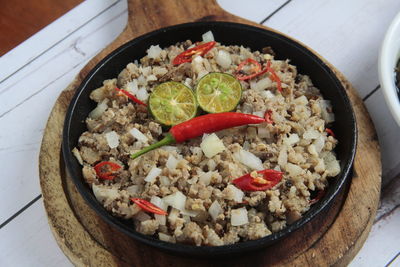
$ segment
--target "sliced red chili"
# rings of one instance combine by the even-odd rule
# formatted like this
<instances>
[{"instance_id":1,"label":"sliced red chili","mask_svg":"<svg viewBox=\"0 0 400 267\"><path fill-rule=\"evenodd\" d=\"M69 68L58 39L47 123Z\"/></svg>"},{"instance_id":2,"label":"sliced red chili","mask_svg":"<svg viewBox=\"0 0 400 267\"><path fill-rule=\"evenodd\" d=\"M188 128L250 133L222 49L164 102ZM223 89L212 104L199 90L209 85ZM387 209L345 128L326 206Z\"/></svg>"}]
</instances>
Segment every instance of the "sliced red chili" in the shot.
<instances>
[{"instance_id":1,"label":"sliced red chili","mask_svg":"<svg viewBox=\"0 0 400 267\"><path fill-rule=\"evenodd\" d=\"M247 59L240 63L237 68L236 73L236 78L239 80L247 80L255 77L262 74L261 67L260 63L253 59L249 58L247 58ZM251 73L247 75L243 74L243 68L249 65L254 65L253 69L252 67L251 69Z\"/></svg>"},{"instance_id":2,"label":"sliced red chili","mask_svg":"<svg viewBox=\"0 0 400 267\"><path fill-rule=\"evenodd\" d=\"M99 163L94 166L94 169L98 177L105 180L111 180L115 178L115 172L122 168L119 164L112 162L108 161L104 161Z\"/></svg>"},{"instance_id":3,"label":"sliced red chili","mask_svg":"<svg viewBox=\"0 0 400 267\"><path fill-rule=\"evenodd\" d=\"M333 137L335 137L335 135L333 131L331 129L327 128L324 130L330 135Z\"/></svg>"},{"instance_id":4,"label":"sliced red chili","mask_svg":"<svg viewBox=\"0 0 400 267\"><path fill-rule=\"evenodd\" d=\"M271 188L280 182L283 176L283 172L278 171L270 169L258 171L256 173L262 175L260 176L253 177L252 173L247 174L243 176L233 180L232 183L242 190L247 191L263 191Z\"/></svg>"},{"instance_id":5,"label":"sliced red chili","mask_svg":"<svg viewBox=\"0 0 400 267\"><path fill-rule=\"evenodd\" d=\"M279 92L282 92L281 81L277 74L276 73L271 67L271 61L268 61L267 65L265 69L267 71L272 74L271 75L272 80L276 82L277 84L277 88Z\"/></svg>"},{"instance_id":6,"label":"sliced red chili","mask_svg":"<svg viewBox=\"0 0 400 267\"><path fill-rule=\"evenodd\" d=\"M203 56L216 45L216 41L213 41L198 45L183 52L174 58L173 62L171 62L175 65L178 65L184 63L193 61L192 60L194 55L198 55Z\"/></svg>"},{"instance_id":7,"label":"sliced red chili","mask_svg":"<svg viewBox=\"0 0 400 267\"><path fill-rule=\"evenodd\" d=\"M147 106L147 104L143 102L127 91L122 89L120 89L116 87L115 89L119 92L124 94L130 99L134 102L138 104L140 104L146 106Z\"/></svg>"},{"instance_id":8,"label":"sliced red chili","mask_svg":"<svg viewBox=\"0 0 400 267\"><path fill-rule=\"evenodd\" d=\"M264 117L266 121L266 122L271 124L273 123L272 114L272 110L266 110L265 115L264 113Z\"/></svg>"},{"instance_id":9,"label":"sliced red chili","mask_svg":"<svg viewBox=\"0 0 400 267\"><path fill-rule=\"evenodd\" d=\"M132 201L136 204L142 209L148 212L161 215L167 215L168 213L162 209L155 205L143 199L139 198L131 198Z\"/></svg>"},{"instance_id":10,"label":"sliced red chili","mask_svg":"<svg viewBox=\"0 0 400 267\"><path fill-rule=\"evenodd\" d=\"M326 190L320 190L319 192L318 190L316 197L312 199L310 199L309 204L312 205L316 203L321 199L323 198L326 192L324 191Z\"/></svg>"}]
</instances>

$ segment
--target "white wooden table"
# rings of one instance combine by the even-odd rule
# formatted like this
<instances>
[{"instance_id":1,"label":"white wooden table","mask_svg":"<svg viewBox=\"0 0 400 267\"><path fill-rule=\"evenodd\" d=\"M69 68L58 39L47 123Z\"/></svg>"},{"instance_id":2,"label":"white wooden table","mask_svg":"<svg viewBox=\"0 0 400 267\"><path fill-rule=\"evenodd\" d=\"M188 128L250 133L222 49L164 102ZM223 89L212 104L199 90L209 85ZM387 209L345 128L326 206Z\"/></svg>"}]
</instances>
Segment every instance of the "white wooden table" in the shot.
<instances>
[{"instance_id":1,"label":"white wooden table","mask_svg":"<svg viewBox=\"0 0 400 267\"><path fill-rule=\"evenodd\" d=\"M0 266L72 266L58 247L50 231L41 198L38 173L38 155L43 131L50 111L58 96L90 58L115 39L123 29L127 20L127 5L125 0L90 0L83 3L5 55L0 58L0 164L1 168L0 195ZM390 22L400 10L400 0L324 0L272 0L268 1L256 0L218 0L219 4L226 10L234 14L266 25L296 38L311 47L342 71L359 92L371 114L377 130L382 152L383 174L382 200L374 226L365 245L352 262L350 266L400 266L400 175L400 130L391 117L380 90L377 71L377 59L382 38Z\"/></svg>"}]
</instances>

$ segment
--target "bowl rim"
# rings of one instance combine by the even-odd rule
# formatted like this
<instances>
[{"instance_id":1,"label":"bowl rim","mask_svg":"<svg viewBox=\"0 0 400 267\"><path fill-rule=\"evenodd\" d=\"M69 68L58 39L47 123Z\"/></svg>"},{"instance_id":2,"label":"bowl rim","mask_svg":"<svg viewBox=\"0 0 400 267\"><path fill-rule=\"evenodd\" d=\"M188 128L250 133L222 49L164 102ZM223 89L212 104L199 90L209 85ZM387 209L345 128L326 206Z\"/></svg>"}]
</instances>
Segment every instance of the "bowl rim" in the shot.
<instances>
[{"instance_id":1,"label":"bowl rim","mask_svg":"<svg viewBox=\"0 0 400 267\"><path fill-rule=\"evenodd\" d=\"M395 65L400 58L400 11L392 21L384 37L381 47L380 51L378 64L379 76L381 86L384 98L391 113L396 122L400 127L400 100L396 90L394 71L393 60L395 60Z\"/></svg>"},{"instance_id":2,"label":"bowl rim","mask_svg":"<svg viewBox=\"0 0 400 267\"><path fill-rule=\"evenodd\" d=\"M202 22L193 22L180 24L158 29L135 38L122 45L111 52L91 69L77 89L70 103L66 114L63 131L62 149L63 157L69 173L80 194L92 210L93 210L107 223L126 235L144 244L177 254L195 256L209 256L209 257L240 253L255 250L261 247L265 247L286 236L292 232L297 230L306 224L329 205L343 188L346 183L350 178L351 169L354 161L357 143L357 125L353 109L351 103L344 87L334 71L327 65L325 61L312 50L299 42L289 37L272 30L239 23L220 21L204 21ZM138 42L146 38L149 38L161 32L171 30L182 28L189 28L198 25L211 26L216 25L225 25L239 29L250 30L262 33L266 32L283 41L292 43L319 63L331 76L343 99L350 111L348 115L351 117L352 124L351 135L351 154L348 161L343 165L343 169L339 177L340 180L331 195L327 195L306 212L307 216L304 216L292 224L287 226L282 230L262 238L228 245L218 246L196 246L179 243L169 243L140 233L133 230L129 231L126 226L116 217L107 212L100 203L91 196L87 195L84 188L85 183L78 178L74 173L76 170L72 167L73 156L70 150L69 134L71 127L71 115L83 90L98 70L116 55Z\"/></svg>"}]
</instances>

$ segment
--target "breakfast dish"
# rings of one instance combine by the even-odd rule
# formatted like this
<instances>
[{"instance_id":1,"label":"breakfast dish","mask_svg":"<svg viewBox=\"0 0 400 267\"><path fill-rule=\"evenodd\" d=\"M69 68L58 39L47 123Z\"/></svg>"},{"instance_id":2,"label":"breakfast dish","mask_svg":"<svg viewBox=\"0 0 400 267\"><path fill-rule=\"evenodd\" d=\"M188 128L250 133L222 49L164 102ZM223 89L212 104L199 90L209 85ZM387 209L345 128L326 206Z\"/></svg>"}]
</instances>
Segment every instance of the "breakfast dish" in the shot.
<instances>
[{"instance_id":1,"label":"breakfast dish","mask_svg":"<svg viewBox=\"0 0 400 267\"><path fill-rule=\"evenodd\" d=\"M296 67L287 60L276 60L270 47L258 52L238 45L227 46L215 42L211 32L204 34L203 42L197 44L187 41L166 47L151 46L143 58L128 64L115 79L105 80L102 86L92 91L90 98L99 104L86 118L87 131L82 134L73 153L81 164L84 179L105 209L117 217L132 221L132 226L140 233L153 236L167 242L177 242L197 245L218 246L258 239L279 231L300 218L322 197L328 185L328 178L337 176L340 171L340 165L333 150L337 144L333 131L329 128L334 119L330 102L324 99L309 77L298 73Z\"/></svg>"}]
</instances>

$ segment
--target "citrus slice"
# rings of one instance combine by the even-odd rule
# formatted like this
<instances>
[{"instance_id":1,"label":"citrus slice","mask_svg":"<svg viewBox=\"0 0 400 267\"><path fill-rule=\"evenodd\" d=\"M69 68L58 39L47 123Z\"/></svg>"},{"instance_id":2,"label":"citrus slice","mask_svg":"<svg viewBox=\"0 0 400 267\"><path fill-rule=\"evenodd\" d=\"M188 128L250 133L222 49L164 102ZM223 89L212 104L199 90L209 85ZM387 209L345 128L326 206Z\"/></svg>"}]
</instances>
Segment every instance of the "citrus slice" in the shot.
<instances>
[{"instance_id":1,"label":"citrus slice","mask_svg":"<svg viewBox=\"0 0 400 267\"><path fill-rule=\"evenodd\" d=\"M170 126L175 125L195 117L197 110L197 106L194 94L192 90L183 84L178 82L169 81L161 84L155 87L149 97L149 107L150 111L157 121L165 125Z\"/></svg>"},{"instance_id":2,"label":"citrus slice","mask_svg":"<svg viewBox=\"0 0 400 267\"><path fill-rule=\"evenodd\" d=\"M242 88L240 82L233 76L229 74L223 73L218 73L217 72L208 74L201 78L197 85L196 90L196 98L198 103L203 110L210 113L216 113L232 111L238 104L241 98Z\"/></svg>"}]
</instances>

